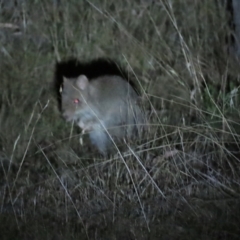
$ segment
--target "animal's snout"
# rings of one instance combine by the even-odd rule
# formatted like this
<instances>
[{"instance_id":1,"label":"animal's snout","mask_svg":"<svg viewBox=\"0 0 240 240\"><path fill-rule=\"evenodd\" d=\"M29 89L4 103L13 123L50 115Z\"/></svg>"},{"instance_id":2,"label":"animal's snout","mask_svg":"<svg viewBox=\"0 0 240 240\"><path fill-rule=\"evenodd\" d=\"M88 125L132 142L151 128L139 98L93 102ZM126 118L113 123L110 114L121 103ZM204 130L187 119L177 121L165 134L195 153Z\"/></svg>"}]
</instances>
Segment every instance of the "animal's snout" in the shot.
<instances>
[{"instance_id":1,"label":"animal's snout","mask_svg":"<svg viewBox=\"0 0 240 240\"><path fill-rule=\"evenodd\" d=\"M68 122L73 120L68 112L63 112L62 115L63 118Z\"/></svg>"}]
</instances>

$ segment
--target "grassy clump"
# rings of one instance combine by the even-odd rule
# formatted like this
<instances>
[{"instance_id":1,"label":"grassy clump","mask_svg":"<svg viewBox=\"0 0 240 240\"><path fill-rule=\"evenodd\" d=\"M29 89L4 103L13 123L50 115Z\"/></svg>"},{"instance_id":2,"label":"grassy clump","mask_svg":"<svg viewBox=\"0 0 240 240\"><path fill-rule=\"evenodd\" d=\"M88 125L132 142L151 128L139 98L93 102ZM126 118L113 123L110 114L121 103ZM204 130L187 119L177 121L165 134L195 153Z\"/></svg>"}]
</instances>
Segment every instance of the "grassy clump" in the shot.
<instances>
[{"instance_id":1,"label":"grassy clump","mask_svg":"<svg viewBox=\"0 0 240 240\"><path fill-rule=\"evenodd\" d=\"M1 239L194 239L238 239L240 218L239 193L239 134L238 63L227 54L225 38L229 31L226 13L222 6L215 5L214 1L167 1L163 2L147 1L35 1L29 2L11 1L1 4L0 11L0 53L1 57L0 68L1 83L0 94L0 225ZM56 61L61 61L72 56L85 61L99 57L109 57L117 60L133 75L140 86L149 120L148 130L138 142L138 147L132 148L128 144L125 152L105 160L91 149L86 138L82 147L79 143L79 130L64 122L59 113L53 87L53 81Z\"/></svg>"}]
</instances>

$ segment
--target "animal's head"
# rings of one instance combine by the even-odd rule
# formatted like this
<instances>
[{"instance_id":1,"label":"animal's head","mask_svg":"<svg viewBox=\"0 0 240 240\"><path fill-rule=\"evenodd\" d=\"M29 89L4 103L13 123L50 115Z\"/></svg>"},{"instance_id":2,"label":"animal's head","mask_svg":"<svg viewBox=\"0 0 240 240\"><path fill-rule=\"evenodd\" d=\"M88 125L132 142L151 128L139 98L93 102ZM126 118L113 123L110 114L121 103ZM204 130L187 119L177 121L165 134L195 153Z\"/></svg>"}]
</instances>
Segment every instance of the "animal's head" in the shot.
<instances>
[{"instance_id":1,"label":"animal's head","mask_svg":"<svg viewBox=\"0 0 240 240\"><path fill-rule=\"evenodd\" d=\"M88 78L84 75L81 75L77 78L72 79L64 78L62 87L59 90L61 94L62 106L61 105L63 117L68 121L78 120L82 111L88 106L88 100L89 82Z\"/></svg>"}]
</instances>

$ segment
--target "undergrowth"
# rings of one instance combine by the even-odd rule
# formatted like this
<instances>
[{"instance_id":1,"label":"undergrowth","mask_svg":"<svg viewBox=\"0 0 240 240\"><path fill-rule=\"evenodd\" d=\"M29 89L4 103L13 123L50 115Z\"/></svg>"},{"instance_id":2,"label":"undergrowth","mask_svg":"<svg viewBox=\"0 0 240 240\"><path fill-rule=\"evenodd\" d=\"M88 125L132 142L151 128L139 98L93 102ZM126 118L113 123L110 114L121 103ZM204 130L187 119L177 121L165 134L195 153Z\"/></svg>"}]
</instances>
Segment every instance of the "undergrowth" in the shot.
<instances>
[{"instance_id":1,"label":"undergrowth","mask_svg":"<svg viewBox=\"0 0 240 240\"><path fill-rule=\"evenodd\" d=\"M176 1L78 1L74 0L64 1L22 1L0 1L0 74L1 78L0 99L0 224L1 239L239 239L240 208L239 199L240 193L239 144L239 63L227 53L226 37L230 31L228 27L228 17L224 7L214 1ZM84 145L79 144L80 130L62 120L54 92L53 82L56 63L72 57L77 58L81 61L88 61L100 57L108 57L120 62L139 85L148 119L147 129L136 143L126 142L122 152L105 159L96 150L89 145L87 135L83 135Z\"/></svg>"}]
</instances>

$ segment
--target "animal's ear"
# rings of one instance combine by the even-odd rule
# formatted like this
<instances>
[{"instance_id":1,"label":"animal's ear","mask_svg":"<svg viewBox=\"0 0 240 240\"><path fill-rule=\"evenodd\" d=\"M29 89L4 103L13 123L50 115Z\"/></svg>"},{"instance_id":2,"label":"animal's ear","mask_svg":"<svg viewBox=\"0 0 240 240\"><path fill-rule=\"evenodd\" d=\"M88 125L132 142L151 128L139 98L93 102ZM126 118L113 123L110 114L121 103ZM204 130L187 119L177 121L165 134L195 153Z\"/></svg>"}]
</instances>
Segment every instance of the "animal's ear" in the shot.
<instances>
[{"instance_id":1,"label":"animal's ear","mask_svg":"<svg viewBox=\"0 0 240 240\"><path fill-rule=\"evenodd\" d=\"M64 86L65 85L69 82L69 79L63 76L63 81L62 85Z\"/></svg>"},{"instance_id":2,"label":"animal's ear","mask_svg":"<svg viewBox=\"0 0 240 240\"><path fill-rule=\"evenodd\" d=\"M82 90L86 89L89 83L89 82L88 78L84 75L81 75L77 78L76 83L77 87Z\"/></svg>"}]
</instances>

